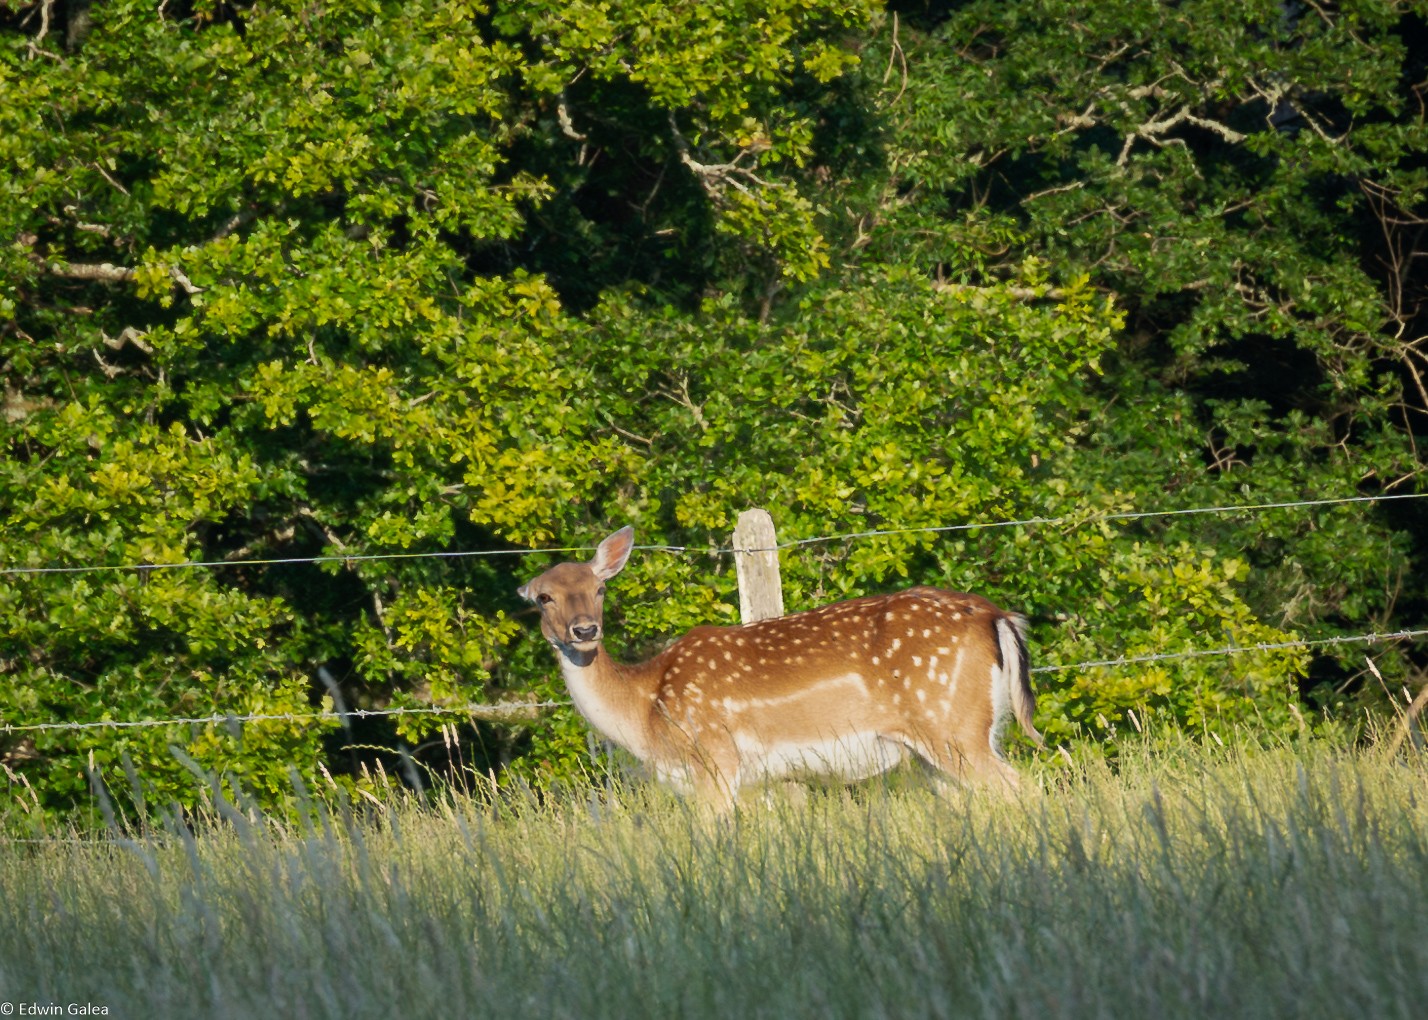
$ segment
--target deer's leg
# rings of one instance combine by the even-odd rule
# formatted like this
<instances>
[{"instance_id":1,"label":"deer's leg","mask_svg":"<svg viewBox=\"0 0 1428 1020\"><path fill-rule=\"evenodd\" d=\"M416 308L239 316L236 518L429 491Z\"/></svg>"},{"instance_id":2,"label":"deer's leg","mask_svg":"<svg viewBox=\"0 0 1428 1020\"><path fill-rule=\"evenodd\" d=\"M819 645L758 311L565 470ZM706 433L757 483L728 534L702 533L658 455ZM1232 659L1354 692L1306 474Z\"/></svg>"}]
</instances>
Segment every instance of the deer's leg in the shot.
<instances>
[{"instance_id":1,"label":"deer's leg","mask_svg":"<svg viewBox=\"0 0 1428 1020\"><path fill-rule=\"evenodd\" d=\"M938 773L939 789L949 793L951 787L971 784L996 792L1011 794L1019 789L1020 777L1014 768L991 751L990 747L977 751L966 751L954 741L937 741L915 738L906 741L908 747Z\"/></svg>"},{"instance_id":2,"label":"deer's leg","mask_svg":"<svg viewBox=\"0 0 1428 1020\"><path fill-rule=\"evenodd\" d=\"M737 750L731 741L717 740L686 744L685 753L693 795L698 802L721 816L733 811L737 801L740 769Z\"/></svg>"},{"instance_id":3,"label":"deer's leg","mask_svg":"<svg viewBox=\"0 0 1428 1020\"><path fill-rule=\"evenodd\" d=\"M713 775L706 779L702 777L695 782L695 795L701 806L709 810L716 816L725 816L733 811L737 803L737 790L721 776Z\"/></svg>"}]
</instances>

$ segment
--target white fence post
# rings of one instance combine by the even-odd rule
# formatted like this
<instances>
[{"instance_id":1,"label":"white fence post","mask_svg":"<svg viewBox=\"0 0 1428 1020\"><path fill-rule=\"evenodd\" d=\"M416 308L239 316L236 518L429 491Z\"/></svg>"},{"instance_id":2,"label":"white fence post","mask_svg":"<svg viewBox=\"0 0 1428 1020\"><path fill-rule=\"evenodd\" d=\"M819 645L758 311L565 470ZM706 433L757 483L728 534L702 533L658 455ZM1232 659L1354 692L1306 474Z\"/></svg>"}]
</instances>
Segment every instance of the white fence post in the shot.
<instances>
[{"instance_id":1,"label":"white fence post","mask_svg":"<svg viewBox=\"0 0 1428 1020\"><path fill-rule=\"evenodd\" d=\"M741 621L747 623L782 616L784 612L780 578L776 535L771 515L765 509L753 508L740 513L733 536L736 570L740 596Z\"/></svg>"}]
</instances>

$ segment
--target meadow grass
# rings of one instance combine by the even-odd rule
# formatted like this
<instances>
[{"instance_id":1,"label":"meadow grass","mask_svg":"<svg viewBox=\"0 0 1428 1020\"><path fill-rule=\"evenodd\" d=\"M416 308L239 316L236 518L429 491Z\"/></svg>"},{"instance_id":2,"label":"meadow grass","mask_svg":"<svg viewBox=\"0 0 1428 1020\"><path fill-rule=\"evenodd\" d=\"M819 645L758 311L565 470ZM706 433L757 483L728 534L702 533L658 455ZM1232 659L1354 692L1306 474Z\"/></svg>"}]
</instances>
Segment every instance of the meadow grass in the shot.
<instances>
[{"instance_id":1,"label":"meadow grass","mask_svg":"<svg viewBox=\"0 0 1428 1020\"><path fill-rule=\"evenodd\" d=\"M307 828L286 828L236 815L196 837L179 828L144 839L0 845L0 1003L105 1005L117 1017L1097 1017L1419 1017L1428 1011L1428 767L1422 756L1312 744L1269 751L1180 749L1130 754L1115 773L1096 765L1071 778L1046 773L1013 801L973 791L941 797L915 780L748 801L732 819L712 819L642 784L579 788L557 798L511 797L499 802L454 795L360 819L326 812Z\"/></svg>"}]
</instances>

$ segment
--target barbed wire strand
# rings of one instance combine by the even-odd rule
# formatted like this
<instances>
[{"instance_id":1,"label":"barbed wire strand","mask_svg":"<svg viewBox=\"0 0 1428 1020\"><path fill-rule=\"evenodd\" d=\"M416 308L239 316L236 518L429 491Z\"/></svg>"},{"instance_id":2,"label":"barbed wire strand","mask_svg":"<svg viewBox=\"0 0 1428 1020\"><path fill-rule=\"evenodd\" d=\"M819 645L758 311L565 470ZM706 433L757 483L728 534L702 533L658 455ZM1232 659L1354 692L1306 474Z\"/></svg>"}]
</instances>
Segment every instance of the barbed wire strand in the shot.
<instances>
[{"instance_id":1,"label":"barbed wire strand","mask_svg":"<svg viewBox=\"0 0 1428 1020\"><path fill-rule=\"evenodd\" d=\"M538 702L522 701L451 706L425 706L378 709L356 709L301 713L257 713L253 714L217 713L211 715L125 721L119 720L101 720L82 722L11 724L0 721L0 732L9 733L109 729L136 729L175 725L211 725L241 722L304 722L326 720L343 722L353 719L402 716L459 715L483 719L502 719L522 716L546 709L565 707L572 703L568 700L551 700Z\"/></svg>"},{"instance_id":2,"label":"barbed wire strand","mask_svg":"<svg viewBox=\"0 0 1428 1020\"><path fill-rule=\"evenodd\" d=\"M1074 664L1033 667L1031 673L1051 673L1094 668L1104 668L1190 658L1230 655L1246 652L1268 651L1362 643L1377 643L1428 636L1428 628L1379 633L1277 642L1267 642L1250 645L1150 654L1080 662Z\"/></svg>"},{"instance_id":3,"label":"barbed wire strand","mask_svg":"<svg viewBox=\"0 0 1428 1020\"><path fill-rule=\"evenodd\" d=\"M781 551L808 545L861 538L920 533L942 533L1033 525L1091 524L1111 521L1208 514L1259 511L1378 502L1428 497L1428 493L1405 493L1254 504L1226 505L1169 510L1112 512L1082 516L1040 517L992 522L978 522L954 525L907 528L877 529L843 535L823 536L780 543L775 547L748 551Z\"/></svg>"},{"instance_id":4,"label":"barbed wire strand","mask_svg":"<svg viewBox=\"0 0 1428 1020\"><path fill-rule=\"evenodd\" d=\"M327 720L343 722L354 719L400 716L441 715L491 719L506 719L548 709L568 707L573 703L568 700L549 700L540 702L523 701L455 706L408 707L303 713L216 714L201 716L126 721L106 720L79 722L12 724L0 721L0 733L13 733L107 729L133 729L183 725L212 725L245 722L310 722ZM1428 628L1324 638L1271 642L1086 661L1072 664L1033 667L1032 674L1116 667L1200 657L1225 656L1244 653L1351 644L1368 644L1428 637Z\"/></svg>"},{"instance_id":5,"label":"barbed wire strand","mask_svg":"<svg viewBox=\"0 0 1428 1020\"><path fill-rule=\"evenodd\" d=\"M638 545L635 550L676 554L701 553L726 556L737 552L778 552L819 544L868 538L923 533L948 533L1020 526L1072 524L1078 526L1097 523L1195 515L1242 513L1428 498L1428 493L1401 493L1255 504L1210 506L1169 510L1129 511L1086 515L1071 515L949 525L878 529L790 540L773 546L741 550L720 546ZM590 551L591 546L545 548L437 551L397 553L327 554L318 556L159 563L101 564L40 567L0 566L0 576L72 574L129 571L141 572L184 569L349 563L393 560L473 558L581 553Z\"/></svg>"}]
</instances>

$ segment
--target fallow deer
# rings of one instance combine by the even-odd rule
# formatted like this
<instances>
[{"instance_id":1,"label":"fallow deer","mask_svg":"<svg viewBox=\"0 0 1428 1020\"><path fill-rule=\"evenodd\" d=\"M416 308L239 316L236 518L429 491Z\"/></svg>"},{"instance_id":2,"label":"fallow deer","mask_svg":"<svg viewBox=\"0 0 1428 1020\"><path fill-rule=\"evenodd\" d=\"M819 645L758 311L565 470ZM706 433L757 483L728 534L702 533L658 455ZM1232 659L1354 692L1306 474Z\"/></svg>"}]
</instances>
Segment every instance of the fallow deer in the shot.
<instances>
[{"instance_id":1,"label":"fallow deer","mask_svg":"<svg viewBox=\"0 0 1428 1020\"><path fill-rule=\"evenodd\" d=\"M1016 788L1018 775L1001 756L1001 733L1012 715L1038 745L1023 616L1003 611L982 597L923 586L892 594L864 597L742 626L696 626L645 663L618 665L602 647L604 584L625 566L633 546L633 529L627 526L603 540L591 561L558 563L522 587L517 594L539 606L542 633L554 648L573 703L595 729L652 768L656 776L724 811L732 807L740 787L766 780L825 776L849 781L871 777L914 755L952 778Z\"/></svg>"}]
</instances>

